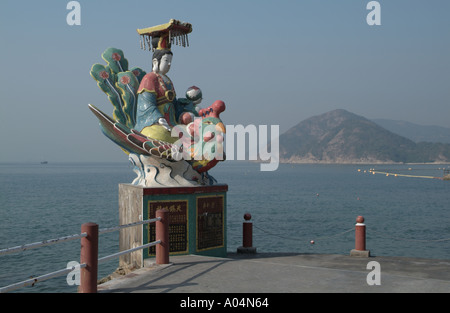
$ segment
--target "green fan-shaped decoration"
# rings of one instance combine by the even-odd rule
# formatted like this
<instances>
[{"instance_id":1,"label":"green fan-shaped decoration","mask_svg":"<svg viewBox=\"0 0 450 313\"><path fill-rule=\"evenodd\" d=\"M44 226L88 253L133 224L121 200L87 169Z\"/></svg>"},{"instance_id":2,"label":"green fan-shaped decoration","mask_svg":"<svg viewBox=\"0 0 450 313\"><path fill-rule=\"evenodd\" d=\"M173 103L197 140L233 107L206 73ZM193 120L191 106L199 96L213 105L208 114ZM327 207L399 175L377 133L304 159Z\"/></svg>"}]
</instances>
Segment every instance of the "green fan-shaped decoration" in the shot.
<instances>
[{"instance_id":1,"label":"green fan-shaped decoration","mask_svg":"<svg viewBox=\"0 0 450 313\"><path fill-rule=\"evenodd\" d=\"M108 48L102 53L102 58L106 61L114 74L118 74L118 73L127 71L128 69L128 61L124 56L124 54L122 50L114 48Z\"/></svg>"},{"instance_id":2,"label":"green fan-shaped decoration","mask_svg":"<svg viewBox=\"0 0 450 313\"><path fill-rule=\"evenodd\" d=\"M147 73L137 66L128 71L128 60L125 58L122 50L114 48L108 48L103 52L102 57L107 63L107 65L95 64L92 66L90 74L97 82L98 87L107 94L109 100L113 106L113 118L124 125L131 128L135 126L135 120L137 101L137 91L140 82Z\"/></svg>"}]
</instances>

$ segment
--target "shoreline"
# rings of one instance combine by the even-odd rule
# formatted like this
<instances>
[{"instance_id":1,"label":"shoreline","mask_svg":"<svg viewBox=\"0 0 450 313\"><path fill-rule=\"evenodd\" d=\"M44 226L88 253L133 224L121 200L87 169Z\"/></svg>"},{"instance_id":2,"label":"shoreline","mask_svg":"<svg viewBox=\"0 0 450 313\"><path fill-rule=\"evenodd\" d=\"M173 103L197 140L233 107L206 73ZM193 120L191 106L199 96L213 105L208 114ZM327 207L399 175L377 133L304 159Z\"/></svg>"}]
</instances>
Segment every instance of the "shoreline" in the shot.
<instances>
[{"instance_id":1,"label":"shoreline","mask_svg":"<svg viewBox=\"0 0 450 313\"><path fill-rule=\"evenodd\" d=\"M278 164L322 164L345 165L420 165L450 165L450 161L421 162L402 162L380 161L358 161L354 160L346 161L330 161L306 159L281 159ZM122 165L129 166L129 160L124 160L122 161L107 161L103 162L99 161L72 162L68 161L49 161L46 165L66 166L69 165L77 166L94 165L104 166L113 165ZM37 161L24 162L18 161L1 161L0 165L22 165L39 166L44 165ZM262 160L226 160L223 164L238 163L270 163Z\"/></svg>"},{"instance_id":2,"label":"shoreline","mask_svg":"<svg viewBox=\"0 0 450 313\"><path fill-rule=\"evenodd\" d=\"M381 162L383 161L375 162L377 161L372 162L360 161L362 162L353 161L343 162L323 161L301 160L280 160L279 164L320 164L343 165L450 165L450 162L425 162L427 163L413 162L409 163L403 162Z\"/></svg>"}]
</instances>

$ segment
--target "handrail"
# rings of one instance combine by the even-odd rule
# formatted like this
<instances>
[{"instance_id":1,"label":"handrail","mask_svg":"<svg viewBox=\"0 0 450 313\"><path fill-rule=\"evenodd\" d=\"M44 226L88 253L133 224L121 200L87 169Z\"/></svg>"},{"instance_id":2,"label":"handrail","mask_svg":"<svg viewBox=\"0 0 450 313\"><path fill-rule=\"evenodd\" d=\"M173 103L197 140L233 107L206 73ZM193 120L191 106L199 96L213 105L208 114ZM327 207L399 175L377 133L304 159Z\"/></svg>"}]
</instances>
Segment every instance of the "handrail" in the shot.
<instances>
[{"instance_id":1,"label":"handrail","mask_svg":"<svg viewBox=\"0 0 450 313\"><path fill-rule=\"evenodd\" d=\"M46 240L38 242L27 244L25 244L20 246L12 247L0 250L0 256L3 255L19 252L27 250L55 244L69 241L73 240L80 239L87 236L86 232L81 234L77 234L63 237L55 239Z\"/></svg>"},{"instance_id":2,"label":"handrail","mask_svg":"<svg viewBox=\"0 0 450 313\"><path fill-rule=\"evenodd\" d=\"M79 265L49 273L23 281L12 284L4 287L0 287L0 293L4 293L32 285L38 282L65 275L76 269L86 269L89 264L83 263ZM89 236L87 232L82 232L81 234L77 234L54 239L46 240L29 244L25 244L20 246L12 247L0 250L0 256L13 253L55 244L78 239L87 240ZM103 263L115 258L143 249L153 246L160 245L164 242L161 239L153 242L137 247L116 253L100 258L96 255L97 260L97 264ZM104 234L130 227L153 223L160 222L165 219L167 223L167 217L158 216L157 218L127 224L109 228L106 228L98 230L97 239L97 243L93 243L98 245L98 234ZM168 241L166 244L168 254ZM166 227L165 232L168 232L168 227Z\"/></svg>"},{"instance_id":3,"label":"handrail","mask_svg":"<svg viewBox=\"0 0 450 313\"><path fill-rule=\"evenodd\" d=\"M49 273L33 278L23 281L19 282L3 287L0 288L0 293L4 293L12 291L28 286L34 286L35 283L44 281L53 278L57 277L62 276L71 272L77 268L85 268L87 264L81 264L78 266L73 266L70 268L63 269L53 272Z\"/></svg>"},{"instance_id":4,"label":"handrail","mask_svg":"<svg viewBox=\"0 0 450 313\"><path fill-rule=\"evenodd\" d=\"M131 223L118 226L109 228L99 229L99 234L102 234L111 232L126 228L139 225L152 223L158 221L159 221L162 219L159 217L156 218L147 220Z\"/></svg>"},{"instance_id":5,"label":"handrail","mask_svg":"<svg viewBox=\"0 0 450 313\"><path fill-rule=\"evenodd\" d=\"M69 241L73 240L80 239L87 236L86 232L81 234L76 234L62 237L54 239L45 240L38 242L7 248L0 250L0 256L32 249L51 245ZM139 225L152 223L160 220L160 218L155 218L147 220L131 223L109 228L100 229L98 234L110 233L122 229Z\"/></svg>"},{"instance_id":6,"label":"handrail","mask_svg":"<svg viewBox=\"0 0 450 313\"><path fill-rule=\"evenodd\" d=\"M117 257L131 253L139 250L148 248L154 246L161 243L163 241L159 240L144 245L126 250L113 254L98 259L98 264L100 264L108 261Z\"/></svg>"}]
</instances>

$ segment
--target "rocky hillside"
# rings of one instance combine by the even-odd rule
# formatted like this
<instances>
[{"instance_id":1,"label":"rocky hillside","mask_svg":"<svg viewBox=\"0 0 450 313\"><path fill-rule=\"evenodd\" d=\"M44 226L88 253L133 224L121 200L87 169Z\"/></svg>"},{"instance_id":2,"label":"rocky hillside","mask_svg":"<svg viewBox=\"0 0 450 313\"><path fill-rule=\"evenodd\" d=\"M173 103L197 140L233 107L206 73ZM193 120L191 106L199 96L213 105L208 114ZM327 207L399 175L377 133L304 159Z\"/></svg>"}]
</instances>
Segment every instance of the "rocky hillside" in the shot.
<instances>
[{"instance_id":1,"label":"rocky hillside","mask_svg":"<svg viewBox=\"0 0 450 313\"><path fill-rule=\"evenodd\" d=\"M428 143L424 142L418 143L389 131L375 123L363 117L344 110L340 109L304 120L280 136L280 162L305 163L396 163L417 163L440 162L450 162L450 144Z\"/></svg>"}]
</instances>

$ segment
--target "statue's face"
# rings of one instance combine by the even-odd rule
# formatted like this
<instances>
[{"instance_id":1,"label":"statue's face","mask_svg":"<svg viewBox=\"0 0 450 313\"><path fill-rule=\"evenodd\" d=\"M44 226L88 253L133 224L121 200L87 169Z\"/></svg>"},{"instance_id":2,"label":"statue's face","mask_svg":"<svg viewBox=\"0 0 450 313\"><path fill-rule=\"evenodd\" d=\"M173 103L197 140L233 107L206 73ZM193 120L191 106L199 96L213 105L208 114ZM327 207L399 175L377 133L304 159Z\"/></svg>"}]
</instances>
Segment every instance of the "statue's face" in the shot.
<instances>
[{"instance_id":1,"label":"statue's face","mask_svg":"<svg viewBox=\"0 0 450 313\"><path fill-rule=\"evenodd\" d=\"M165 54L161 59L159 66L159 73L163 75L164 75L169 72L171 65L172 57L173 56L169 54Z\"/></svg>"}]
</instances>

